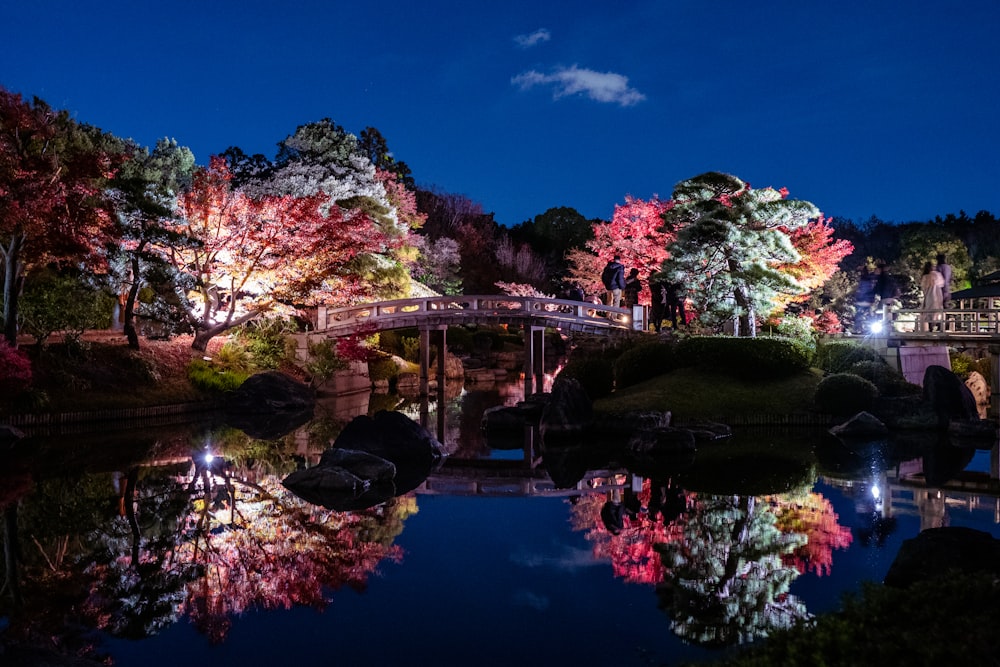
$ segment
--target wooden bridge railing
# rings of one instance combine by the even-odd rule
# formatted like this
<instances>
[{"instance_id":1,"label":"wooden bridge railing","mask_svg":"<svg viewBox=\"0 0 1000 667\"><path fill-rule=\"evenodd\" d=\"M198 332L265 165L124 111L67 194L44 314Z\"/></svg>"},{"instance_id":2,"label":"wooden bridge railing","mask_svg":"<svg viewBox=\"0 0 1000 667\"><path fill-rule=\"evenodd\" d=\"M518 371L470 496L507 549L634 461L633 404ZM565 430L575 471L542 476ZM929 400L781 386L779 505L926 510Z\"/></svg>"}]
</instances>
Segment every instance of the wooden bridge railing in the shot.
<instances>
[{"instance_id":1,"label":"wooden bridge railing","mask_svg":"<svg viewBox=\"0 0 1000 667\"><path fill-rule=\"evenodd\" d=\"M983 339L1000 338L1000 309L958 309L916 310L906 309L885 313L882 318L883 330L880 335L903 335L909 338L970 338Z\"/></svg>"},{"instance_id":2,"label":"wooden bridge railing","mask_svg":"<svg viewBox=\"0 0 1000 667\"><path fill-rule=\"evenodd\" d=\"M461 295L404 299L331 309L320 307L317 314L316 331L335 336L358 331L409 327L413 326L423 328L454 324L522 324L558 328L567 331L598 333L619 333L633 330L636 326L630 310L579 301L498 295Z\"/></svg>"}]
</instances>

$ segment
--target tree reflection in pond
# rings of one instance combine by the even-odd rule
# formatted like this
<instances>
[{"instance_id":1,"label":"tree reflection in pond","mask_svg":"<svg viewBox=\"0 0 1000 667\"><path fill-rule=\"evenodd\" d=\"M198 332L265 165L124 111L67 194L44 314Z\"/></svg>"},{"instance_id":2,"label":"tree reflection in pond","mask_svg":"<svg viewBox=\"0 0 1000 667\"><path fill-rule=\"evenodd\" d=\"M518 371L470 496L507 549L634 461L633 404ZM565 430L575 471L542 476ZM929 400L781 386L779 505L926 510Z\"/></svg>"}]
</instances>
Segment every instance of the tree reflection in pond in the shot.
<instances>
[{"instance_id":1,"label":"tree reflection in pond","mask_svg":"<svg viewBox=\"0 0 1000 667\"><path fill-rule=\"evenodd\" d=\"M417 511L415 497L400 497L371 510L340 513L307 504L283 488L280 475L254 471L255 482L238 467L203 466L188 462L134 468L124 474L102 473L40 483L34 494L22 500L19 532L32 541L34 554L21 574L27 606L24 614L11 614L10 635L27 639L49 635L76 654L88 654L85 627L102 629L116 636L138 639L154 634L185 616L215 642L224 639L233 617L247 610L285 608L300 605L322 609L330 603L333 592L345 586L361 590L384 559L399 561L402 550L393 544L406 518ZM45 509L59 508L56 517Z\"/></svg>"},{"instance_id":2,"label":"tree reflection in pond","mask_svg":"<svg viewBox=\"0 0 1000 667\"><path fill-rule=\"evenodd\" d=\"M829 574L833 549L846 549L851 543L851 530L841 525L828 500L810 491L761 497L743 496L718 496L681 492L675 511L665 511L664 501L672 497L671 486L645 480L637 498L638 511L626 510L620 529L610 530L600 516L606 497L596 494L582 496L573 503L572 524L576 530L586 530L596 558L611 561L615 576L630 582L655 585L663 609L671 618L673 631L686 641L713 648L748 642L767 636L770 632L810 618L803 604L787 591L799 573Z\"/></svg>"}]
</instances>

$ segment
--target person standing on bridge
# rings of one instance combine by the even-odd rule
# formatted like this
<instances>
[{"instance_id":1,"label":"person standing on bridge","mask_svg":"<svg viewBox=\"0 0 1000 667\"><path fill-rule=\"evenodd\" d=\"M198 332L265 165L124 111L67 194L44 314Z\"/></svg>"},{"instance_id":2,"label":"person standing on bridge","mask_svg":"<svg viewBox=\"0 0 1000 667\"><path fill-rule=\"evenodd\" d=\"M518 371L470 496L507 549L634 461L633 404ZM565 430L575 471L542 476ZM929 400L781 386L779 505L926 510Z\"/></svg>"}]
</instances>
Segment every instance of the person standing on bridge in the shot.
<instances>
[{"instance_id":1,"label":"person standing on bridge","mask_svg":"<svg viewBox=\"0 0 1000 667\"><path fill-rule=\"evenodd\" d=\"M630 308L639 305L639 296L643 288L643 283L639 276L639 268L632 268L629 273L625 281L624 292L625 307Z\"/></svg>"},{"instance_id":2,"label":"person standing on bridge","mask_svg":"<svg viewBox=\"0 0 1000 667\"><path fill-rule=\"evenodd\" d=\"M616 307L621 307L622 293L625 287L625 281L624 266L620 261L620 256L616 254L612 260L608 262L602 272L601 278L604 286L607 291L605 305Z\"/></svg>"},{"instance_id":3,"label":"person standing on bridge","mask_svg":"<svg viewBox=\"0 0 1000 667\"><path fill-rule=\"evenodd\" d=\"M925 263L920 281L920 286L923 293L922 309L927 311L924 315L925 320L922 327L924 331L932 330L936 327L940 329L940 324L931 324L942 319L942 290L944 286L944 278L930 261Z\"/></svg>"},{"instance_id":4,"label":"person standing on bridge","mask_svg":"<svg viewBox=\"0 0 1000 667\"><path fill-rule=\"evenodd\" d=\"M936 269L942 276L944 283L941 290L942 294L942 308L946 308L951 298L951 293L950 289L953 273L952 266L948 264L944 253L938 253L936 259L937 264Z\"/></svg>"}]
</instances>

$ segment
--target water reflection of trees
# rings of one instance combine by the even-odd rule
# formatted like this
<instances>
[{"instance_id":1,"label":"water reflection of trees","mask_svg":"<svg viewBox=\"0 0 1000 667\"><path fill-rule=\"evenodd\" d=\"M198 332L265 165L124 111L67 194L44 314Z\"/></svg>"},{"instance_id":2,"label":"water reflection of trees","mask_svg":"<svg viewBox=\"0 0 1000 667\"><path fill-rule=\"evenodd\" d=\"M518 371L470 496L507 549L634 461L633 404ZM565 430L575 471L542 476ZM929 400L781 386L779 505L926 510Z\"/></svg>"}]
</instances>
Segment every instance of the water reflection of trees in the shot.
<instances>
[{"instance_id":1,"label":"water reflection of trees","mask_svg":"<svg viewBox=\"0 0 1000 667\"><path fill-rule=\"evenodd\" d=\"M5 566L4 580L12 573L21 585L23 608L9 608L11 623L8 636L30 641L50 636L74 654L94 645L87 628L104 630L116 636L139 638L151 635L185 616L214 641L224 639L233 617L249 609L287 608L300 605L321 608L329 604L333 592L346 586L361 590L383 560L398 560L402 553L394 544L406 518L417 510L414 497L401 497L367 511L341 513L310 505L284 489L280 482L292 457L282 453L271 467L265 459L267 444L242 442L233 460L216 459L208 466L197 456L135 465L125 471L84 474L39 482L33 492L19 501L15 534L7 533L6 544L21 543L20 573Z\"/></svg>"},{"instance_id":2,"label":"water reflection of trees","mask_svg":"<svg viewBox=\"0 0 1000 667\"><path fill-rule=\"evenodd\" d=\"M799 574L809 571L821 576L830 572L833 550L846 548L851 542L850 529L840 525L830 503L820 495L809 491L760 497L732 495L680 494L680 506L664 512L664 500L673 497L670 486L646 480L636 498L638 511L626 510L620 528L610 529L600 515L608 500L602 495L584 495L572 504L573 527L587 532L597 558L610 560L615 575L630 582L655 585L661 606L670 618L672 630L681 638L700 645L716 647L749 642L810 617L804 605L788 589Z\"/></svg>"}]
</instances>

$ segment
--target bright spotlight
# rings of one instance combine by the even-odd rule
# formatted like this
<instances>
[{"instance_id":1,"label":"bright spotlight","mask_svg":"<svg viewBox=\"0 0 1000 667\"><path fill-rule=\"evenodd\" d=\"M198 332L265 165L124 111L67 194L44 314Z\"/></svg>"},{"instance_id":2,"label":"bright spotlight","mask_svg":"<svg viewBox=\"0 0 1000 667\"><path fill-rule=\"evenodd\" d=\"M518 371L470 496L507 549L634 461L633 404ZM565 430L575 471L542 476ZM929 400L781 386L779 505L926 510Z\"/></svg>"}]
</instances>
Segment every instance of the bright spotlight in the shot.
<instances>
[{"instance_id":1,"label":"bright spotlight","mask_svg":"<svg viewBox=\"0 0 1000 667\"><path fill-rule=\"evenodd\" d=\"M204 457L205 462L210 465L214 460L214 455L207 451Z\"/></svg>"},{"instance_id":2,"label":"bright spotlight","mask_svg":"<svg viewBox=\"0 0 1000 667\"><path fill-rule=\"evenodd\" d=\"M871 322L869 326L870 330L873 334L878 334L882 333L883 329L883 323L880 319L875 321Z\"/></svg>"},{"instance_id":3,"label":"bright spotlight","mask_svg":"<svg viewBox=\"0 0 1000 667\"><path fill-rule=\"evenodd\" d=\"M874 499L878 500L880 497L880 489L877 485L873 485L871 489L871 495L872 495Z\"/></svg>"}]
</instances>

